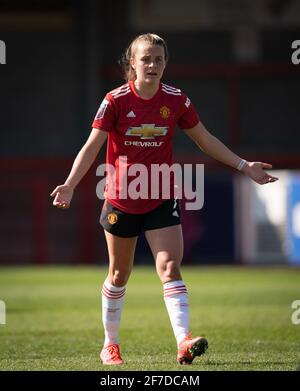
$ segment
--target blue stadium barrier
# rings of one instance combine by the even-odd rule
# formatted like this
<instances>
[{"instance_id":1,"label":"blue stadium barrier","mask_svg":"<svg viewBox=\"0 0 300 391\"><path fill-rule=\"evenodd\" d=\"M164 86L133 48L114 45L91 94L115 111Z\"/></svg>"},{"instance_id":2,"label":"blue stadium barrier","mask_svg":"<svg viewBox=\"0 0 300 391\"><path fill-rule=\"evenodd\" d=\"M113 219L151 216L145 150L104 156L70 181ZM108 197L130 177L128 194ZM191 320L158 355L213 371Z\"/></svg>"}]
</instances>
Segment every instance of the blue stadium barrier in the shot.
<instances>
[{"instance_id":1,"label":"blue stadium barrier","mask_svg":"<svg viewBox=\"0 0 300 391\"><path fill-rule=\"evenodd\" d=\"M290 264L300 265L300 173L294 173L290 175L287 201L288 205L287 204L288 225L287 223L288 231L288 245L289 249L288 254L288 260Z\"/></svg>"}]
</instances>

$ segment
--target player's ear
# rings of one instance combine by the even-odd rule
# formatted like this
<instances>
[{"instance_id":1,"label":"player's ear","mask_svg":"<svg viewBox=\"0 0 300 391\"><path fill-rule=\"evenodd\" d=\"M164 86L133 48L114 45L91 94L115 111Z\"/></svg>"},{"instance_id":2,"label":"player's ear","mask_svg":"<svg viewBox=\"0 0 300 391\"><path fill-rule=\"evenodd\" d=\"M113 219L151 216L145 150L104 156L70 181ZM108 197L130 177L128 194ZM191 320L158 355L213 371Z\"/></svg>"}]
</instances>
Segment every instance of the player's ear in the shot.
<instances>
[{"instance_id":1,"label":"player's ear","mask_svg":"<svg viewBox=\"0 0 300 391\"><path fill-rule=\"evenodd\" d=\"M136 60L134 55L133 54L130 58L129 62L130 62L131 67L135 70L136 64Z\"/></svg>"}]
</instances>

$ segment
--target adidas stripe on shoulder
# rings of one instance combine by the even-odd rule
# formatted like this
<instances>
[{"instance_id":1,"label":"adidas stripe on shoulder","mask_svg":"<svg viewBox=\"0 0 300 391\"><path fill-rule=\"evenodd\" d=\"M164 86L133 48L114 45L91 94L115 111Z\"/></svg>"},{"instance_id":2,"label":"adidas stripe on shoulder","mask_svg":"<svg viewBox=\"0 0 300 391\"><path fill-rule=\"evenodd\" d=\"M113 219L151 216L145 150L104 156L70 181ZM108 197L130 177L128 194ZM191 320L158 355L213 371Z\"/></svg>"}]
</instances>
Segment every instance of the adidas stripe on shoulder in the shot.
<instances>
[{"instance_id":1,"label":"adidas stripe on shoulder","mask_svg":"<svg viewBox=\"0 0 300 391\"><path fill-rule=\"evenodd\" d=\"M122 86L115 89L110 92L110 93L114 99L119 98L117 97L123 96L127 94L131 91L128 83L123 85Z\"/></svg>"},{"instance_id":2,"label":"adidas stripe on shoulder","mask_svg":"<svg viewBox=\"0 0 300 391\"><path fill-rule=\"evenodd\" d=\"M162 83L162 91L163 91L168 94L175 95L179 96L183 94L182 93L181 90L174 87L168 85L164 83Z\"/></svg>"},{"instance_id":3,"label":"adidas stripe on shoulder","mask_svg":"<svg viewBox=\"0 0 300 391\"><path fill-rule=\"evenodd\" d=\"M129 86L129 84L128 83L124 84L116 88L109 92L112 94L118 93L118 92L128 88Z\"/></svg>"}]
</instances>

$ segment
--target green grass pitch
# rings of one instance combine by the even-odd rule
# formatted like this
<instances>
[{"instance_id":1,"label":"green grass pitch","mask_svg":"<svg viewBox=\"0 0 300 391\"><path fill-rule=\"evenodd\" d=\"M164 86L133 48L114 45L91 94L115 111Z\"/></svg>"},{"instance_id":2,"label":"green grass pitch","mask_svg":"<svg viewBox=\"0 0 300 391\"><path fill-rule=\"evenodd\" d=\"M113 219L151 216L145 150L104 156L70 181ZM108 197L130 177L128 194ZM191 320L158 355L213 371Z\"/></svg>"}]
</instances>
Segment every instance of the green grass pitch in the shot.
<instances>
[{"instance_id":1,"label":"green grass pitch","mask_svg":"<svg viewBox=\"0 0 300 391\"><path fill-rule=\"evenodd\" d=\"M182 267L183 279L188 287L191 313L191 329L194 335L205 335L209 342L209 349L204 356L196 358L191 366L181 366L176 363L176 344L162 297L162 288L153 267L140 267L136 266L128 283L120 330L121 350L125 364L117 370L175 370L179 371L236 370L296 370L300 363L300 325L294 325L291 321L292 312L291 303L300 298L300 269L273 267L269 268L225 267ZM103 341L100 292L107 270L103 267L54 267L22 267L0 268L0 299L6 303L6 325L0 325L0 370L85 370L114 371L113 367L103 367L97 358Z\"/></svg>"}]
</instances>

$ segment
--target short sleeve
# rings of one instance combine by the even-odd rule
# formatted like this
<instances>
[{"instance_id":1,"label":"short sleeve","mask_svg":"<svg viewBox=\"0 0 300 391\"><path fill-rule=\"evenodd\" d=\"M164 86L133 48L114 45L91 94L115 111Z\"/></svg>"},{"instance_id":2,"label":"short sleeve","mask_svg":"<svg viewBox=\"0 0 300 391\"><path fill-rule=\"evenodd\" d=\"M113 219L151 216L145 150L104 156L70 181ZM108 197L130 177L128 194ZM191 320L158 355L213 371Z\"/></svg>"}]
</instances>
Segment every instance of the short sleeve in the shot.
<instances>
[{"instance_id":1,"label":"short sleeve","mask_svg":"<svg viewBox=\"0 0 300 391\"><path fill-rule=\"evenodd\" d=\"M103 100L97 112L92 124L92 127L98 129L109 132L113 130L115 126L116 120L116 111L115 102L111 95L107 94Z\"/></svg>"},{"instance_id":2,"label":"short sleeve","mask_svg":"<svg viewBox=\"0 0 300 391\"><path fill-rule=\"evenodd\" d=\"M188 97L184 95L183 96L182 105L180 113L180 115L177 122L180 128L183 129L190 129L197 125L199 121L199 117L192 103Z\"/></svg>"}]
</instances>

